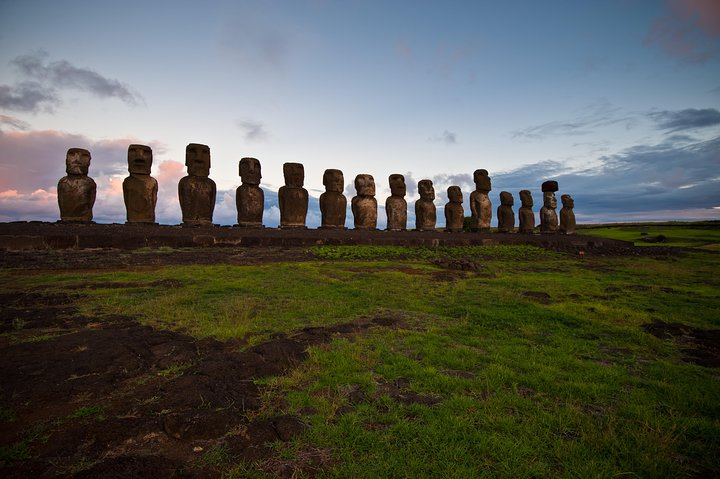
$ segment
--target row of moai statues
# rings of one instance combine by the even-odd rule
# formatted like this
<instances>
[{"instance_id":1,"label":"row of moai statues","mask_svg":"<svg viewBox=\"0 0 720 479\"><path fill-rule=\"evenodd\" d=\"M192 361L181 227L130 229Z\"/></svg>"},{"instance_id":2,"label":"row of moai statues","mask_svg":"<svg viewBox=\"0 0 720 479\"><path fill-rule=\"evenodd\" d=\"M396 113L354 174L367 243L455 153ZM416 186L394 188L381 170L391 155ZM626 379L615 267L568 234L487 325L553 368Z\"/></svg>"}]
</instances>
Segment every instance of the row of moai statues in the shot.
<instances>
[{"instance_id":1,"label":"row of moai statues","mask_svg":"<svg viewBox=\"0 0 720 479\"><path fill-rule=\"evenodd\" d=\"M186 146L186 165L188 174L179 181L178 188L183 224L191 226L211 225L216 198L216 184L210 177L210 150L208 146L194 143ZM97 184L88 175L91 156L88 150L71 147L66 156L66 176L57 183L61 222L91 222ZM122 183L128 223L155 223L158 183L150 174L152 163L152 151L149 146L132 144L128 149L128 170L130 174ZM236 189L237 222L240 227L261 227L264 207L264 191L260 188L261 166L256 158L242 158L238 164L242 184ZM281 228L305 228L309 196L304 186L304 166L299 163L284 163L283 168L285 183L278 191ZM540 233L575 234L574 202L570 195L563 195L559 221L555 193L559 190L556 180L542 183L543 205L540 211ZM340 169L327 169L322 177L326 190L319 198L322 229L343 229L346 222L347 200L344 194L344 176ZM368 174L358 174L354 181L357 195L350 200L355 230L377 230L377 206L374 177ZM482 232L489 232L492 216L492 205L488 195L491 190L491 180L486 170L479 169L474 172L475 191L470 194L471 220L470 230ZM406 183L403 175L393 174L389 176L391 196L386 199L387 231L403 231L407 229ZM423 179L418 182L419 199L415 202L416 231L436 231L435 189L431 180ZM446 223L445 231L459 232L464 230L463 194L459 186L453 185L447 189L448 202L444 209ZM514 198L510 192L501 191L497 216L499 233L515 232ZM535 229L532 192L523 189L519 194L522 205L519 212L519 233L533 233Z\"/></svg>"}]
</instances>

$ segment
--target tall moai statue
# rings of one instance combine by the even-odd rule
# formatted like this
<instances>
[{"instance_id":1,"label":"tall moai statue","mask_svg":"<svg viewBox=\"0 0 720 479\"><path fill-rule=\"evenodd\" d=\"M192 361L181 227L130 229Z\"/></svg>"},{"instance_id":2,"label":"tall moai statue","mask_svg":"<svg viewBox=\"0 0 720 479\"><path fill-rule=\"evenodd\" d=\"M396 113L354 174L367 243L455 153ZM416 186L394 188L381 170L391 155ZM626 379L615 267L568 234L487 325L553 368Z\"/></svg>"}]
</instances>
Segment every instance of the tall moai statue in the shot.
<instances>
[{"instance_id":1,"label":"tall moai statue","mask_svg":"<svg viewBox=\"0 0 720 479\"><path fill-rule=\"evenodd\" d=\"M511 193L503 190L500 194L500 205L497 209L498 227L498 232L505 233L514 232L515 224L515 215L513 209L514 199Z\"/></svg>"},{"instance_id":2,"label":"tall moai statue","mask_svg":"<svg viewBox=\"0 0 720 479\"><path fill-rule=\"evenodd\" d=\"M341 229L345 228L347 200L343 193L344 187L344 177L342 171L337 169L326 169L323 176L323 181L326 191L320 195L319 202L322 217L321 228L328 229Z\"/></svg>"},{"instance_id":3,"label":"tall moai statue","mask_svg":"<svg viewBox=\"0 0 720 479\"><path fill-rule=\"evenodd\" d=\"M210 156L210 150L207 145L191 143L186 146L186 165L188 175L182 178L178 184L179 199L182 212L183 225L200 226L211 225L216 199L216 183L208 177L211 165Z\"/></svg>"},{"instance_id":4,"label":"tall moai statue","mask_svg":"<svg viewBox=\"0 0 720 479\"><path fill-rule=\"evenodd\" d=\"M308 193L304 186L304 166L299 163L283 163L283 170L285 185L280 188L278 192L278 198L280 213L280 228L306 228L306 220L308 208Z\"/></svg>"},{"instance_id":5,"label":"tall moai statue","mask_svg":"<svg viewBox=\"0 0 720 479\"><path fill-rule=\"evenodd\" d=\"M407 201L405 200L406 190L405 177L400 174L391 174L389 177L389 183L391 194L386 200L385 207L387 218L387 230L392 231L403 231L407 229Z\"/></svg>"},{"instance_id":6,"label":"tall moai statue","mask_svg":"<svg viewBox=\"0 0 720 479\"><path fill-rule=\"evenodd\" d=\"M150 176L153 158L151 148L145 145L131 144L128 148L128 170L130 174L123 182L123 194L128 223L155 223L155 209L157 202L158 184L156 179Z\"/></svg>"},{"instance_id":7,"label":"tall moai statue","mask_svg":"<svg viewBox=\"0 0 720 479\"><path fill-rule=\"evenodd\" d=\"M436 226L436 207L434 203L435 193L432 181L428 179L423 179L418 182L418 190L420 197L415 204L416 228L419 231L434 231Z\"/></svg>"},{"instance_id":8,"label":"tall moai statue","mask_svg":"<svg viewBox=\"0 0 720 479\"><path fill-rule=\"evenodd\" d=\"M535 226L535 216L532 208L534 203L531 192L528 190L521 190L519 193L522 205L519 211L519 232L529 234L533 233Z\"/></svg>"},{"instance_id":9,"label":"tall moai statue","mask_svg":"<svg viewBox=\"0 0 720 479\"><path fill-rule=\"evenodd\" d=\"M576 222L574 211L574 200L569 194L561 195L561 201L563 206L560 211L560 220L559 231L563 234L575 234Z\"/></svg>"},{"instance_id":10,"label":"tall moai statue","mask_svg":"<svg viewBox=\"0 0 720 479\"><path fill-rule=\"evenodd\" d=\"M373 230L377 228L377 201L375 197L375 184L373 176L368 174L358 174L354 182L357 195L351 199L351 207L354 218L354 225L355 229Z\"/></svg>"},{"instance_id":11,"label":"tall moai statue","mask_svg":"<svg viewBox=\"0 0 720 479\"><path fill-rule=\"evenodd\" d=\"M542 183L543 201L543 206L540 211L540 232L546 234L556 234L558 231L558 217L556 211L557 203L555 193L558 189L558 185L557 181L547 181Z\"/></svg>"},{"instance_id":12,"label":"tall moai statue","mask_svg":"<svg viewBox=\"0 0 720 479\"><path fill-rule=\"evenodd\" d=\"M78 148L70 148L66 155L66 171L67 175L59 180L57 188L57 195L61 221L66 222L91 222L93 218L92 210L96 197L96 183L88 175L89 166L91 161L91 156L89 150Z\"/></svg>"},{"instance_id":13,"label":"tall moai statue","mask_svg":"<svg viewBox=\"0 0 720 479\"><path fill-rule=\"evenodd\" d=\"M488 195L491 190L491 180L486 169L479 169L474 172L474 181L476 185L476 190L472 192L470 196L471 218L471 228L474 231L487 232L490 230L490 224L492 217L492 205Z\"/></svg>"},{"instance_id":14,"label":"tall moai statue","mask_svg":"<svg viewBox=\"0 0 720 479\"><path fill-rule=\"evenodd\" d=\"M239 160L239 173L242 183L236 190L237 223L241 227L258 228L262 227L262 221L264 206L264 192L259 186L262 177L261 172L261 164L256 158L246 157Z\"/></svg>"},{"instance_id":15,"label":"tall moai statue","mask_svg":"<svg viewBox=\"0 0 720 479\"><path fill-rule=\"evenodd\" d=\"M459 232L463 231L464 223L464 213L462 192L459 186L450 186L447 190L447 194L449 202L445 205L444 212L446 223L445 231L450 232Z\"/></svg>"}]
</instances>

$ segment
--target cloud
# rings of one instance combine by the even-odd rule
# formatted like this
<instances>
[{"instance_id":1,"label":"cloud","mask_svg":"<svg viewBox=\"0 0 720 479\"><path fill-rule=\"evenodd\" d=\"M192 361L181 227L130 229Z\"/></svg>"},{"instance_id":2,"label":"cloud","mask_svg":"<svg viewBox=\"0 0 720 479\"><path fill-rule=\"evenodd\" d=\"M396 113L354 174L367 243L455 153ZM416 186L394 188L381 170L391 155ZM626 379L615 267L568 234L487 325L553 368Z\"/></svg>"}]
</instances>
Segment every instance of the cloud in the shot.
<instances>
[{"instance_id":1,"label":"cloud","mask_svg":"<svg viewBox=\"0 0 720 479\"><path fill-rule=\"evenodd\" d=\"M4 85L0 85L0 108L14 111L31 112L43 111L52 112L61 102L55 89L41 84L35 81L23 81L14 86Z\"/></svg>"},{"instance_id":2,"label":"cloud","mask_svg":"<svg viewBox=\"0 0 720 479\"><path fill-rule=\"evenodd\" d=\"M655 121L658 129L665 130L672 132L706 127L720 125L720 111L713 108L705 109L687 109L676 111L667 111L651 112L648 116Z\"/></svg>"},{"instance_id":3,"label":"cloud","mask_svg":"<svg viewBox=\"0 0 720 479\"><path fill-rule=\"evenodd\" d=\"M257 121L249 120L239 120L235 123L244 131L244 138L249 141L258 141L266 139L268 136L268 134L264 127L263 123Z\"/></svg>"},{"instance_id":4,"label":"cloud","mask_svg":"<svg viewBox=\"0 0 720 479\"><path fill-rule=\"evenodd\" d=\"M441 136L434 137L429 139L429 141L434 142L441 142L447 145L452 145L457 143L457 138L455 133L447 130L444 130Z\"/></svg>"},{"instance_id":5,"label":"cloud","mask_svg":"<svg viewBox=\"0 0 720 479\"><path fill-rule=\"evenodd\" d=\"M5 115L0 114L0 133L2 130L2 126L6 125L15 130L26 131L30 129L30 124L17 118L11 116Z\"/></svg>"},{"instance_id":6,"label":"cloud","mask_svg":"<svg viewBox=\"0 0 720 479\"><path fill-rule=\"evenodd\" d=\"M720 3L715 0L667 0L665 13L654 20L644 40L644 46L649 47L658 47L667 55L686 63L695 64L702 64L717 56L719 51L718 42L720 35Z\"/></svg>"}]
</instances>

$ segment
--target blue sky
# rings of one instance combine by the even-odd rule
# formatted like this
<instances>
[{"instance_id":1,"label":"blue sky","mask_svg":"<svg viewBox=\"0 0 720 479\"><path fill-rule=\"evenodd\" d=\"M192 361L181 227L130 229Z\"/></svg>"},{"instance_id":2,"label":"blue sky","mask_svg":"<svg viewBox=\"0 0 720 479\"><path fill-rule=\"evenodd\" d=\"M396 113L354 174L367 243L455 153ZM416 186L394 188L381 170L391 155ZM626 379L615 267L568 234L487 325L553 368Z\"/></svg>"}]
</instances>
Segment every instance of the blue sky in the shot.
<instances>
[{"instance_id":1,"label":"blue sky","mask_svg":"<svg viewBox=\"0 0 720 479\"><path fill-rule=\"evenodd\" d=\"M127 174L126 154L129 143L148 144L154 151L153 173L160 185L157 215L163 224L180 222L176 183L184 174L184 145L194 142L210 145L212 158L211 176L219 186L215 222L232 225L235 217L234 190L239 185L238 160L246 155L260 159L266 196L265 225L275 226L279 218L274 192L283 184L282 163L303 162L311 199L308 226L320 225L317 198L323 190L322 173L328 167L344 171L348 199L356 194L351 182L358 173L373 174L380 206L389 194L387 178L392 173L406 174L411 219L418 179L434 180L441 224L448 185L460 185L467 203L474 169L487 168L493 180L492 203L497 206L502 191L531 190L539 206L541 181L558 179L561 194L573 194L579 222L685 219L720 219L720 3L715 0L500 1L375 1L329 0L184 2L180 1L0 1L0 220L58 220L56 183L64 174L64 154L69 147L85 147L93 153L90 174L99 185L94 217L100 222L124 222L121 182Z\"/></svg>"}]
</instances>

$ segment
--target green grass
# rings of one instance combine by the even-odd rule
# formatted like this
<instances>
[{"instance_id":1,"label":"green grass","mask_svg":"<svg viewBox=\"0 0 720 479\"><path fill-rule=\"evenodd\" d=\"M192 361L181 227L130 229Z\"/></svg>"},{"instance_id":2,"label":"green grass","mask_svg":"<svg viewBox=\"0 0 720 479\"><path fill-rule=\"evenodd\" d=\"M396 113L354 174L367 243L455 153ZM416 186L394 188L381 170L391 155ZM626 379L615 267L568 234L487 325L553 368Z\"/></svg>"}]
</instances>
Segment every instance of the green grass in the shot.
<instances>
[{"instance_id":1,"label":"green grass","mask_svg":"<svg viewBox=\"0 0 720 479\"><path fill-rule=\"evenodd\" d=\"M705 329L719 329L720 256L699 250L664 259L649 257L572 257L532 247L412 248L392 247L311 247L317 261L246 266L183 266L144 271L36 274L6 271L0 278L5 290L33 287L71 289L79 283L132 282L128 288L87 289L83 307L88 314L131 314L147 324L184 331L199 337L245 338L251 346L275 334L310 326L329 325L377 315L391 315L402 320L397 328L374 327L367 333L310 348L309 359L285 375L260 381L264 393L259 418L293 413L312 425L305 434L277 448L278 459L300 468L309 451L320 451L331 459L317 476L330 478L427 477L699 477L720 474L720 377L717 370L683 362L682 343L651 337L640 326L658 319ZM269 463L232 464L221 445L204 453L200 462L224 469L227 477L268 477ZM478 274L456 272L436 267L431 261L445 257L469 259L482 266ZM401 384L402 394L440 400L435 406L402 402L387 390L386 384ZM143 286L162 279L177 279L183 286L170 289ZM71 417L90 418L103 413L90 407L76 411ZM187 365L179 364L158 374L179 375ZM3 453L12 458L27 453L19 447ZM547 292L547 301L527 296L528 292Z\"/></svg>"},{"instance_id":2,"label":"green grass","mask_svg":"<svg viewBox=\"0 0 720 479\"><path fill-rule=\"evenodd\" d=\"M671 246L701 248L720 252L720 222L708 222L706 223L682 223L678 224L668 223L661 223L655 224L647 223L600 227L582 227L577 231L583 234L599 236L633 242L637 246Z\"/></svg>"}]
</instances>

